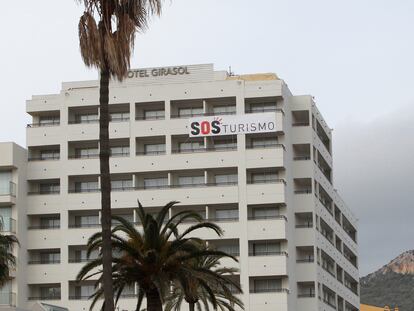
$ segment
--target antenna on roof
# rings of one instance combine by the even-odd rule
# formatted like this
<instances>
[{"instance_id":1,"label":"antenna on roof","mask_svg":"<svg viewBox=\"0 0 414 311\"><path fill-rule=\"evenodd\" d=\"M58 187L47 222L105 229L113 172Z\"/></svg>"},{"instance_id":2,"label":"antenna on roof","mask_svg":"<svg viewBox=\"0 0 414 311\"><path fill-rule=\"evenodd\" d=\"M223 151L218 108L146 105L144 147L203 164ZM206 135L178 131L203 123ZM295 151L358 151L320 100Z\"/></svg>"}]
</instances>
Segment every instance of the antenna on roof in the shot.
<instances>
[{"instance_id":1,"label":"antenna on roof","mask_svg":"<svg viewBox=\"0 0 414 311\"><path fill-rule=\"evenodd\" d=\"M229 68L229 73L228 71L229 76L234 76L234 72L232 72L232 69L230 65Z\"/></svg>"}]
</instances>

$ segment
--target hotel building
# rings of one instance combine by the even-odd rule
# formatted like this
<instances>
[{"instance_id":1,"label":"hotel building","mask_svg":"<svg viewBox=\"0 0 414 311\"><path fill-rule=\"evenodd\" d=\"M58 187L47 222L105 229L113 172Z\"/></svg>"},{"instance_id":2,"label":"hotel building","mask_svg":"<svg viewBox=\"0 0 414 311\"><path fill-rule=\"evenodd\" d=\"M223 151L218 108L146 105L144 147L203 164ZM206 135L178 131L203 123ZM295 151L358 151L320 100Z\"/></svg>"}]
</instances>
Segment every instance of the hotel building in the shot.
<instances>
[{"instance_id":1,"label":"hotel building","mask_svg":"<svg viewBox=\"0 0 414 311\"><path fill-rule=\"evenodd\" d=\"M206 219L217 222L225 230L222 238L203 230L199 235L216 248L238 256L239 263L225 260L222 265L239 267L240 273L234 277L239 281L244 292L241 296L246 310L311 311L359 311L357 219L333 187L332 134L311 96L293 96L284 81L272 74L232 75L224 71L215 71L212 64L133 70L122 83L113 81L110 85L110 130L112 193L112 212L139 225L135 210L138 198L146 208L154 213L171 200L181 201L171 213L186 209L196 210ZM67 310L48 305L64 307L71 311L89 310L90 301L86 300L93 291L93 281L76 283L76 275L86 260L86 244L90 235L100 230L99 153L99 80L63 83L59 94L33 96L27 103L27 112L33 119L27 127L27 150L10 143L0 144L0 211L4 221L3 231L16 233L21 243L15 250L18 260L18 267L0 293L1 305L30 311L35 304L43 303L44 310ZM262 121L262 115L270 119L273 125L258 131L245 127L214 135L209 125L201 129L201 133L192 132L194 123L203 120L242 120L243 124ZM135 310L136 288L128 288L118 304L120 310Z\"/></svg>"}]
</instances>

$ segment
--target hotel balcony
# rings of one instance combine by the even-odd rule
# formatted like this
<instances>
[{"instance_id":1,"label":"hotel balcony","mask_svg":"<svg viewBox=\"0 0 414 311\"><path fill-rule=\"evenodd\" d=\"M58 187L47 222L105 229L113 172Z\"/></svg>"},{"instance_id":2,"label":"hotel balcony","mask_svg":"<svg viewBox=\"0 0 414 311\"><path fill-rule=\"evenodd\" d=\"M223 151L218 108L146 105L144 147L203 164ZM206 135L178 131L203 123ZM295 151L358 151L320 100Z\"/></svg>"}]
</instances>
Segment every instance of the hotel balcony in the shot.
<instances>
[{"instance_id":1,"label":"hotel balcony","mask_svg":"<svg viewBox=\"0 0 414 311\"><path fill-rule=\"evenodd\" d=\"M250 306L249 310L271 311L275 310L288 311L288 298L289 292L287 279L274 276L268 276L264 277L249 277L250 299Z\"/></svg>"},{"instance_id":2,"label":"hotel balcony","mask_svg":"<svg viewBox=\"0 0 414 311\"><path fill-rule=\"evenodd\" d=\"M0 206L6 206L17 203L16 202L16 195L17 187L15 183L13 182L9 182L9 183L5 185L0 187Z\"/></svg>"},{"instance_id":3,"label":"hotel balcony","mask_svg":"<svg viewBox=\"0 0 414 311\"><path fill-rule=\"evenodd\" d=\"M282 276L287 275L287 253L283 251L262 251L264 252L257 253L249 252L248 265L249 273L248 271L249 276L274 275Z\"/></svg>"},{"instance_id":4,"label":"hotel balcony","mask_svg":"<svg viewBox=\"0 0 414 311\"><path fill-rule=\"evenodd\" d=\"M55 301L57 302L61 300L61 288L60 283L37 284L31 283L28 281L29 292L28 299L29 301L34 300L38 300L42 301L44 300L51 301ZM61 272L57 272L58 274Z\"/></svg>"},{"instance_id":5,"label":"hotel balcony","mask_svg":"<svg viewBox=\"0 0 414 311\"><path fill-rule=\"evenodd\" d=\"M7 308L4 310L8 310L7 307L15 307L16 305L16 293L10 292L1 292L0 295L0 309Z\"/></svg>"}]
</instances>

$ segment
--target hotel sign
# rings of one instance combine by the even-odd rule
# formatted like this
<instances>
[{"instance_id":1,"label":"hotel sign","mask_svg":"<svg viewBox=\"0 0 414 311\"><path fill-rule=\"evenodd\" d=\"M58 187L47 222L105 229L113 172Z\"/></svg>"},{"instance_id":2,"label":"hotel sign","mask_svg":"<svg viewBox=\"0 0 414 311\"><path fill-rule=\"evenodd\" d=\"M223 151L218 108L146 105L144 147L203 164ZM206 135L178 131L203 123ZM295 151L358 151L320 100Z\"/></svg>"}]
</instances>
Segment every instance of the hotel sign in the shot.
<instances>
[{"instance_id":1,"label":"hotel sign","mask_svg":"<svg viewBox=\"0 0 414 311\"><path fill-rule=\"evenodd\" d=\"M141 78L158 77L177 76L186 75L190 74L190 73L187 66L180 66L178 67L170 67L142 69L130 70L127 75L128 78Z\"/></svg>"},{"instance_id":2,"label":"hotel sign","mask_svg":"<svg viewBox=\"0 0 414 311\"><path fill-rule=\"evenodd\" d=\"M190 137L217 136L223 135L256 133L275 132L277 131L276 124L276 113L255 113L257 114L235 115L211 116L193 118L189 120L189 125Z\"/></svg>"}]
</instances>

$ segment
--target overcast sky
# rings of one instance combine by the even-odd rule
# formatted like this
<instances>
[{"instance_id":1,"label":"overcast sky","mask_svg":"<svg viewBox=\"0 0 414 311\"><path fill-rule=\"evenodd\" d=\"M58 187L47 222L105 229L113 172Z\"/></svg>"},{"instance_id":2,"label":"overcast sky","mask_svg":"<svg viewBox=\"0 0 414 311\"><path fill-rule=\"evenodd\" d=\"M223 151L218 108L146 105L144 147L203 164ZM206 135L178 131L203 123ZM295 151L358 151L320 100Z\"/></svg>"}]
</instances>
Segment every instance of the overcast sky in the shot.
<instances>
[{"instance_id":1,"label":"overcast sky","mask_svg":"<svg viewBox=\"0 0 414 311\"><path fill-rule=\"evenodd\" d=\"M154 20L149 31L137 38L135 54L132 61L133 67L144 67L198 63L215 63L216 69L227 69L230 65L235 73L275 72L286 81L294 94L312 94L329 125L334 129L334 170L336 187L361 220L359 230L361 275L373 271L403 251L413 248L414 225L414 202L411 189L414 185L413 145L414 94L413 90L414 54L414 1L354 0L343 1L321 0L174 0L167 0L162 19ZM1 70L0 141L15 141L25 146L25 126L30 120L25 114L25 101L33 94L59 93L60 82L97 78L97 72L85 68L78 53L77 24L81 9L73 0L8 1L3 7L0 25L2 32L0 66Z\"/></svg>"}]
</instances>

